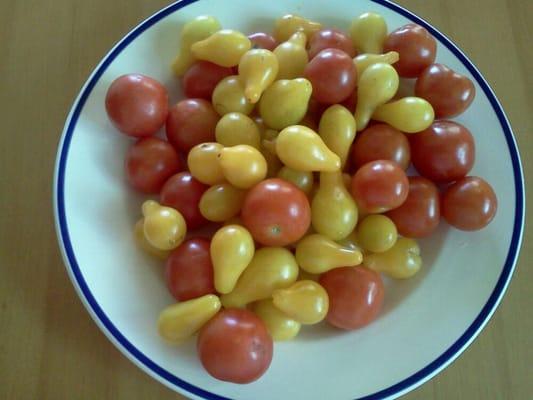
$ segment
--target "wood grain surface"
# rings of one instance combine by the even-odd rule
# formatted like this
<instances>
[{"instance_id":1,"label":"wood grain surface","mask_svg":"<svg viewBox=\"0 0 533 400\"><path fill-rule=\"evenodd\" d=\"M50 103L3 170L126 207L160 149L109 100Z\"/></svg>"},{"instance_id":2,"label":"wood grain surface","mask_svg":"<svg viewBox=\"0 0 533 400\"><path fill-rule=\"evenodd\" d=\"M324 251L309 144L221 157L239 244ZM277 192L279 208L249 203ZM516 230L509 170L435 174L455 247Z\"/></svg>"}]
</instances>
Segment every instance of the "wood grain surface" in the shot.
<instances>
[{"instance_id":1,"label":"wood grain surface","mask_svg":"<svg viewBox=\"0 0 533 400\"><path fill-rule=\"evenodd\" d=\"M0 399L178 399L182 398L148 376L129 361L104 337L82 306L67 276L58 250L52 215L52 176L57 145L66 115L82 84L107 50L140 21L167 4L169 0L0 0L0 358ZM523 156L533 150L533 3L529 0L399 0L400 4L421 15L454 40L471 58L491 84L509 116ZM513 399L524 400L533 398L533 317L532 270L533 242L532 218L528 218L520 260L508 291L496 313L475 342L448 368L426 384L405 396L406 400L482 399L487 400ZM522 157L527 187L533 187L533 156ZM528 191L529 202L533 202L532 192Z\"/></svg>"}]
</instances>

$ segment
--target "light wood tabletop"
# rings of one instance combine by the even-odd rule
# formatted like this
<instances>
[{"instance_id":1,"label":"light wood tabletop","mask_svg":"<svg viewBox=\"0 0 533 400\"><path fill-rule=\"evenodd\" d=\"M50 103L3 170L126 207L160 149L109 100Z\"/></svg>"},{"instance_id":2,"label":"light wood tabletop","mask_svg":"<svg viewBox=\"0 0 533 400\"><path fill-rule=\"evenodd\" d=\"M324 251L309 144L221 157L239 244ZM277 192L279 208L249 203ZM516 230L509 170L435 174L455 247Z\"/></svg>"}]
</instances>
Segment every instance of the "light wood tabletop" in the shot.
<instances>
[{"instance_id":1,"label":"light wood tabletop","mask_svg":"<svg viewBox=\"0 0 533 400\"><path fill-rule=\"evenodd\" d=\"M0 399L178 399L183 398L151 378L131 363L104 337L83 307L66 274L57 244L52 213L52 177L57 146L67 113L82 84L107 50L140 21L167 4L169 0L1 0L0 6L0 227ZM398 0L400 4L424 17L456 42L474 62L494 89L509 117L522 153L527 188L533 185L533 110L533 2L526 0ZM533 220L528 218L520 259L509 289L497 311L479 337L453 364L423 386L404 396L405 400L474 399L492 400L509 399L524 400L533 398L533 295L532 291L533 271L529 260L533 258ZM533 202L533 195L528 191L529 202Z\"/></svg>"}]
</instances>

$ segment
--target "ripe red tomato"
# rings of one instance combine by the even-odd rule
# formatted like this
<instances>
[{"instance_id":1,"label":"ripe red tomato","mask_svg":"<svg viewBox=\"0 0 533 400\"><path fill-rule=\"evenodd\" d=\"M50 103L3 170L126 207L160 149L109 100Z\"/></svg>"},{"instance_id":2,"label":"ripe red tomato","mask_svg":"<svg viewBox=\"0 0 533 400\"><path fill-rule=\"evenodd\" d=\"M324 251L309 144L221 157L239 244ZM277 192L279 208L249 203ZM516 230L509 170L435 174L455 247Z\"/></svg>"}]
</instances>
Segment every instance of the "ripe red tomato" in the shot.
<instances>
[{"instance_id":1,"label":"ripe red tomato","mask_svg":"<svg viewBox=\"0 0 533 400\"><path fill-rule=\"evenodd\" d=\"M278 44L276 40L270 35L266 33L261 32L257 32L252 34L248 35L248 39L252 42L252 48L266 49L272 51L276 48Z\"/></svg>"},{"instance_id":2,"label":"ripe red tomato","mask_svg":"<svg viewBox=\"0 0 533 400\"><path fill-rule=\"evenodd\" d=\"M199 144L207 142L215 142L215 127L220 117L209 101L202 99L187 99L179 102L170 109L166 123L166 134L169 141L176 149L188 153L191 148Z\"/></svg>"},{"instance_id":3,"label":"ripe red tomato","mask_svg":"<svg viewBox=\"0 0 533 400\"><path fill-rule=\"evenodd\" d=\"M393 221L396 226L398 233L405 237L418 238L427 236L433 232L438 226L440 219L440 202L438 189L434 183L422 177L413 176L409 178L409 190L407 198L402 205L386 214Z\"/></svg>"},{"instance_id":4,"label":"ripe red tomato","mask_svg":"<svg viewBox=\"0 0 533 400\"><path fill-rule=\"evenodd\" d=\"M210 256L210 240L203 238L188 239L171 252L166 262L165 276L168 289L177 301L184 301L196 298L208 294L212 294L216 293L214 286L213 268Z\"/></svg>"},{"instance_id":5,"label":"ripe red tomato","mask_svg":"<svg viewBox=\"0 0 533 400\"><path fill-rule=\"evenodd\" d=\"M390 33L387 37L384 44L384 52L395 51L399 53L399 61L393 65L401 77L412 78L418 77L424 69L434 62L436 57L437 46L436 41L426 29L419 25L412 23L403 26Z\"/></svg>"},{"instance_id":6,"label":"ripe red tomato","mask_svg":"<svg viewBox=\"0 0 533 400\"><path fill-rule=\"evenodd\" d=\"M411 148L411 158L414 166L421 175L435 182L442 183L452 182L465 176L470 171L473 166L475 158L475 146L474 139L469 130L461 124L451 121L436 121L430 127L423 131L409 136L409 140Z\"/></svg>"},{"instance_id":7,"label":"ripe red tomato","mask_svg":"<svg viewBox=\"0 0 533 400\"><path fill-rule=\"evenodd\" d=\"M353 60L349 55L342 51L337 49L327 49L319 52L306 66L304 72L304 76L312 83L313 89L312 95L318 102L326 104L333 104L341 102L351 95L356 86L357 80L357 74Z\"/></svg>"},{"instance_id":8,"label":"ripe red tomato","mask_svg":"<svg viewBox=\"0 0 533 400\"><path fill-rule=\"evenodd\" d=\"M232 68L223 67L207 61L197 61L186 71L183 77L183 89L186 96L190 98L202 98L210 101L213 92L217 84L225 77L232 75Z\"/></svg>"},{"instance_id":9,"label":"ripe red tomato","mask_svg":"<svg viewBox=\"0 0 533 400\"><path fill-rule=\"evenodd\" d=\"M384 298L384 286L379 274L366 268L360 267L341 267L329 271L321 275L319 282L327 292L329 297L329 308L326 320L332 325L339 328L349 330L354 330L362 327L373 321L378 315L382 307Z\"/></svg>"},{"instance_id":10,"label":"ripe red tomato","mask_svg":"<svg viewBox=\"0 0 533 400\"><path fill-rule=\"evenodd\" d=\"M459 180L447 188L442 195L441 201L442 209L442 215L449 224L460 230L471 231L482 229L491 222L495 215L497 210L497 198L491 185L481 178L470 176Z\"/></svg>"},{"instance_id":11,"label":"ripe red tomato","mask_svg":"<svg viewBox=\"0 0 533 400\"><path fill-rule=\"evenodd\" d=\"M208 187L194 178L189 172L182 172L173 176L166 181L161 190L160 197L160 201L162 205L174 208L180 212L185 219L188 230L193 230L209 223L202 215L199 209L199 203L202 196Z\"/></svg>"},{"instance_id":12,"label":"ripe red tomato","mask_svg":"<svg viewBox=\"0 0 533 400\"><path fill-rule=\"evenodd\" d=\"M125 164L126 177L131 186L138 191L149 194L154 193L158 193L165 182L169 177L183 169L183 165L174 148L167 142L155 137L148 137L140 139L130 147L126 155Z\"/></svg>"},{"instance_id":13,"label":"ripe red tomato","mask_svg":"<svg viewBox=\"0 0 533 400\"><path fill-rule=\"evenodd\" d=\"M408 180L406 174L395 162L386 160L376 160L368 163L364 165L353 175L351 185L351 192L359 207L368 213L378 213L387 211L400 206L406 200L408 193Z\"/></svg>"},{"instance_id":14,"label":"ripe red tomato","mask_svg":"<svg viewBox=\"0 0 533 400\"><path fill-rule=\"evenodd\" d=\"M118 130L127 135L135 137L143 137L152 135L158 131L163 125L168 113L168 95L164 86L154 79L140 74L130 74L121 76L112 82L107 92L105 102L107 114L111 121Z\"/></svg>"},{"instance_id":15,"label":"ripe red tomato","mask_svg":"<svg viewBox=\"0 0 533 400\"><path fill-rule=\"evenodd\" d=\"M358 168L369 162L379 160L389 160L397 163L404 170L408 168L410 161L410 151L409 142L405 135L400 131L386 124L378 123L368 127L358 134L354 143L352 150L352 157L355 167Z\"/></svg>"},{"instance_id":16,"label":"ripe red tomato","mask_svg":"<svg viewBox=\"0 0 533 400\"><path fill-rule=\"evenodd\" d=\"M432 64L424 70L416 81L415 90L416 96L426 99L432 106L435 112L435 118L447 118L456 116L464 112L470 105L474 99L475 95L475 87L472 81L464 75L459 74L446 66L441 64Z\"/></svg>"},{"instance_id":17,"label":"ripe red tomato","mask_svg":"<svg viewBox=\"0 0 533 400\"><path fill-rule=\"evenodd\" d=\"M341 50L347 54L352 58L356 56L356 52L351 39L343 32L337 29L323 29L318 31L311 36L309 43L308 55L310 60L314 58L317 54L323 50L332 48Z\"/></svg>"},{"instance_id":18,"label":"ripe red tomato","mask_svg":"<svg viewBox=\"0 0 533 400\"><path fill-rule=\"evenodd\" d=\"M307 231L310 225L311 213L308 199L304 192L289 182L276 178L272 178L261 182L247 192L241 212L241 217L245 227L249 230L255 240L266 246L284 246L299 240Z\"/></svg>"},{"instance_id":19,"label":"ripe red tomato","mask_svg":"<svg viewBox=\"0 0 533 400\"><path fill-rule=\"evenodd\" d=\"M262 320L252 312L245 309L225 309L220 312L207 323L200 331L197 341L197 350L202 364L209 374L218 379L240 384L249 383L256 380L263 375L270 365L273 353L273 342Z\"/></svg>"}]
</instances>

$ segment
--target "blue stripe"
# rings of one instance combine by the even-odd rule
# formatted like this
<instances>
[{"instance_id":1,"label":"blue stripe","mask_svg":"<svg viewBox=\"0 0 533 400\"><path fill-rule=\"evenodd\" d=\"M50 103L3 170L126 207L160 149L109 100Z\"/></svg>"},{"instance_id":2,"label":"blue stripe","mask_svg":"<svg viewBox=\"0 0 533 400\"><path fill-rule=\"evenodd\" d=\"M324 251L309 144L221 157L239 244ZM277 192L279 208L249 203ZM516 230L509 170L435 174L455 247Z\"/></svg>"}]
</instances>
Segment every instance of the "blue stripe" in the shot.
<instances>
[{"instance_id":1,"label":"blue stripe","mask_svg":"<svg viewBox=\"0 0 533 400\"><path fill-rule=\"evenodd\" d=\"M427 366L411 376L390 387L356 400L376 400L395 395L418 384L459 354L470 340L476 335L498 303L512 275L518 254L524 222L524 187L521 164L514 136L501 106L485 80L474 66L452 41L425 21L407 10L387 0L370 0L386 7L423 26L458 58L470 72L483 90L497 115L505 136L512 162L516 192L515 216L511 243L502 272L487 302L477 317L460 338L440 356ZM90 79L78 100L68 123L58 161L56 181L57 207L55 211L58 219L60 238L72 273L87 302L101 323L128 353L153 372L168 382L202 398L217 400L231 400L188 383L159 366L127 340L102 310L88 287L77 262L71 243L65 212L64 189L66 164L71 141L78 119L88 97L101 76L118 55L136 38L147 29L166 16L198 0L181 0L162 10L146 20L128 34L106 57Z\"/></svg>"}]
</instances>

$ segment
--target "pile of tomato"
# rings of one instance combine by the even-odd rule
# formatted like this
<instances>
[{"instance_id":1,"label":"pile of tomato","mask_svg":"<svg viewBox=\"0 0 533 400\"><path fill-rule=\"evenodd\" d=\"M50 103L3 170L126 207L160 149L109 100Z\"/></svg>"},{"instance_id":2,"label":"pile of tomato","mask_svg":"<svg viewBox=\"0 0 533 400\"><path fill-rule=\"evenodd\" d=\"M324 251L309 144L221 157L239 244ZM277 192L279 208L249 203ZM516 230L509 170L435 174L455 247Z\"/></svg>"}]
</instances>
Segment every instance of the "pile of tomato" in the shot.
<instances>
[{"instance_id":1,"label":"pile of tomato","mask_svg":"<svg viewBox=\"0 0 533 400\"><path fill-rule=\"evenodd\" d=\"M261 376L272 362L273 341L294 339L302 327L324 321L340 329L351 330L365 326L378 316L385 297L381 274L398 279L410 278L421 268L422 260L416 239L432 234L442 220L461 230L479 230L488 224L496 214L497 200L492 187L480 177L468 176L475 159L475 141L467 127L448 119L464 112L475 98L475 86L468 78L435 61L437 47L435 39L422 27L411 23L390 32L382 16L367 12L353 20L348 34L292 14L276 19L273 35L259 31L248 36L235 30L223 29L215 17L201 15L183 26L180 51L171 68L180 79L185 99L170 106L166 88L158 81L138 73L118 77L108 89L105 105L109 118L119 131L136 139L125 156L126 179L134 190L157 198L146 200L134 231L138 243L146 252L165 260L167 288L178 302L161 311L157 330L166 341L179 344L197 333L198 356L206 370L217 379L247 384ZM399 93L401 79L416 79L413 93ZM411 163L419 175L407 176L406 171ZM156 135L164 127L165 137Z\"/></svg>"}]
</instances>

